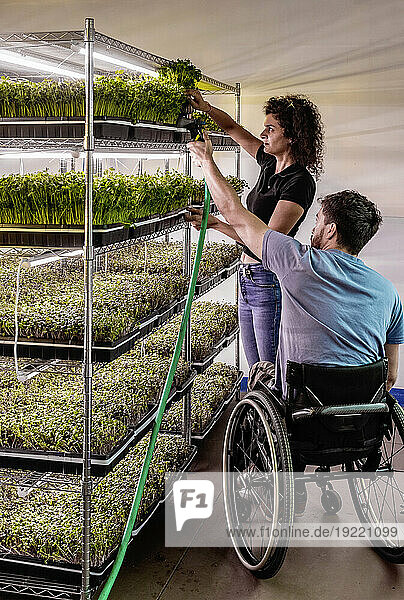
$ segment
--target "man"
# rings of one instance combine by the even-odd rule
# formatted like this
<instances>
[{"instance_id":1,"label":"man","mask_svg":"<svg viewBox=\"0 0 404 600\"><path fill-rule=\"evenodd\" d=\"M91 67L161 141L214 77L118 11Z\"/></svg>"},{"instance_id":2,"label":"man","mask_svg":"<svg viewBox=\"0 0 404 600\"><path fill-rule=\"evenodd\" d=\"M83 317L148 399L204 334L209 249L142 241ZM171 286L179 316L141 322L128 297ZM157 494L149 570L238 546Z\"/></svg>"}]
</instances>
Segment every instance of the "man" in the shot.
<instances>
[{"instance_id":1,"label":"man","mask_svg":"<svg viewBox=\"0 0 404 600\"><path fill-rule=\"evenodd\" d=\"M376 361L385 355L388 359L388 390L394 385L398 373L399 344L404 343L404 326L402 306L397 291L391 283L375 271L366 266L357 256L365 244L375 235L382 221L380 213L374 204L358 193L349 190L326 196L322 201L312 234L311 246L303 245L291 237L270 229L259 219L242 206L237 195L221 174L212 158L212 146L206 133L203 142L192 142L188 144L194 162L201 167L214 201L222 214L248 248L262 260L264 267L276 273L282 289L282 312L276 370L275 387L286 394L286 361L345 366L369 364ZM190 221L198 228L201 218L195 211L191 211Z\"/></svg>"}]
</instances>

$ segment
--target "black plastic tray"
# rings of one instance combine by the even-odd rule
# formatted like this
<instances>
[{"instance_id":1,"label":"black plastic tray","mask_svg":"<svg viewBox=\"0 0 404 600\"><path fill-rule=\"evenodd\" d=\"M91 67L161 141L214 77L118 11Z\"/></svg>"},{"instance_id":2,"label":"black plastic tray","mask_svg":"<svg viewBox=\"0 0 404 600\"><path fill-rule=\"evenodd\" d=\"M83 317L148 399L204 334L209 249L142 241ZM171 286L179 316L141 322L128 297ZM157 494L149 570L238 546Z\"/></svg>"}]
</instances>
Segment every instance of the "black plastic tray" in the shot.
<instances>
[{"instance_id":1,"label":"black plastic tray","mask_svg":"<svg viewBox=\"0 0 404 600\"><path fill-rule=\"evenodd\" d=\"M13 247L50 248L59 249L84 247L84 227L78 226L38 225L20 225L0 224L0 246ZM157 214L143 219L129 226L120 223L102 226L93 226L93 245L97 248L109 246L116 244L155 237L159 234L163 235L184 226L185 209L178 209L164 215Z\"/></svg>"},{"instance_id":2,"label":"black plastic tray","mask_svg":"<svg viewBox=\"0 0 404 600\"><path fill-rule=\"evenodd\" d=\"M211 141L213 146L239 147L238 143L233 140L230 136L226 134L222 134L218 132L210 132L209 135Z\"/></svg>"},{"instance_id":3,"label":"black plastic tray","mask_svg":"<svg viewBox=\"0 0 404 600\"><path fill-rule=\"evenodd\" d=\"M28 579L42 583L44 587L49 586L58 586L58 584L65 584L68 588L73 590L75 585L79 589L81 582L81 565L65 563L56 563L50 562L46 564L42 561L38 559L3 553L0 557L0 582L5 577L13 578L16 581L22 583ZM90 567L90 585L94 593L105 580L108 576L116 556L118 549L117 547L100 567ZM161 498L154 503L150 508L149 513L135 531L132 539L151 518L160 504L167 498ZM191 446L191 452L184 463L178 471L181 472L186 470L190 465L197 454L197 450L196 446ZM46 595L45 598L60 598L64 600L62 595L58 596Z\"/></svg>"},{"instance_id":4,"label":"black plastic tray","mask_svg":"<svg viewBox=\"0 0 404 600\"><path fill-rule=\"evenodd\" d=\"M203 279L199 282L196 283L195 290L195 295L198 296L203 295L218 285L224 280L223 275L225 272L225 268L214 275Z\"/></svg>"},{"instance_id":5,"label":"black plastic tray","mask_svg":"<svg viewBox=\"0 0 404 600\"><path fill-rule=\"evenodd\" d=\"M100 117L94 116L94 139L109 139L140 142L184 144L190 141L190 132L181 130L174 125L149 121L138 122L134 123L129 119L122 117ZM85 131L85 124L84 117L17 117L15 118L0 118L0 138L39 138L43 139L56 138L80 139L84 137ZM238 147L237 143L227 134L218 132L210 132L209 136L214 147Z\"/></svg>"},{"instance_id":6,"label":"black plastic tray","mask_svg":"<svg viewBox=\"0 0 404 600\"><path fill-rule=\"evenodd\" d=\"M134 123L129 119L122 118L102 117L94 116L94 138L99 139L111 139L128 141L161 142L177 144L184 143L189 140L188 132L179 130L175 125L156 123L149 121ZM0 138L72 138L79 139L84 137L85 129L85 122L83 117L25 117L20 118L0 118Z\"/></svg>"},{"instance_id":7,"label":"black plastic tray","mask_svg":"<svg viewBox=\"0 0 404 600\"><path fill-rule=\"evenodd\" d=\"M174 316L180 313L184 310L186 303L186 298L184 298L173 304L172 305L161 313L160 313L158 321L158 327L164 324L168 321Z\"/></svg>"},{"instance_id":8,"label":"black plastic tray","mask_svg":"<svg viewBox=\"0 0 404 600\"><path fill-rule=\"evenodd\" d=\"M48 248L47 247L56 249L61 248L72 248L83 247L84 241L84 228L79 226L37 225L20 225L0 224L0 246L15 247ZM98 247L109 246L109 245L126 241L134 238L135 232L134 227L121 224L113 224L102 226L94 226L93 231L93 246Z\"/></svg>"},{"instance_id":9,"label":"black plastic tray","mask_svg":"<svg viewBox=\"0 0 404 600\"><path fill-rule=\"evenodd\" d=\"M230 345L235 339L240 330L238 325L236 328L225 337L218 341L218 343L212 348L211 352L203 361L199 362L192 362L191 367L199 373L203 372L213 363L214 359L222 350Z\"/></svg>"},{"instance_id":10,"label":"black plastic tray","mask_svg":"<svg viewBox=\"0 0 404 600\"><path fill-rule=\"evenodd\" d=\"M54 472L68 474L80 474L82 471L82 455L78 453L44 451L40 451L25 449L0 448L0 462L1 468L31 470L42 473L49 472ZM129 431L129 433L117 446L106 455L102 455L92 454L92 474L97 477L106 475L127 453L130 447L134 444L137 431Z\"/></svg>"},{"instance_id":11,"label":"black plastic tray","mask_svg":"<svg viewBox=\"0 0 404 600\"><path fill-rule=\"evenodd\" d=\"M163 235L171 230L176 229L185 225L184 216L188 210L181 208L162 215L158 214L147 217L137 222L133 226L133 230L132 239L137 241L141 238L147 239L145 238L152 236L156 236L159 234Z\"/></svg>"},{"instance_id":12,"label":"black plastic tray","mask_svg":"<svg viewBox=\"0 0 404 600\"><path fill-rule=\"evenodd\" d=\"M42 473L47 472L70 474L82 474L82 454L66 452L40 451L24 449L0 448L0 467L4 468L30 470ZM91 454L91 474L96 477L102 477L109 473L116 465L129 451L153 426L158 408L157 400L155 404L150 404L147 411L133 428L128 425L129 432L125 438L119 442L117 446L106 455ZM172 389L167 402L167 409L175 401L180 399L191 387L196 375L194 371L181 387Z\"/></svg>"}]
</instances>

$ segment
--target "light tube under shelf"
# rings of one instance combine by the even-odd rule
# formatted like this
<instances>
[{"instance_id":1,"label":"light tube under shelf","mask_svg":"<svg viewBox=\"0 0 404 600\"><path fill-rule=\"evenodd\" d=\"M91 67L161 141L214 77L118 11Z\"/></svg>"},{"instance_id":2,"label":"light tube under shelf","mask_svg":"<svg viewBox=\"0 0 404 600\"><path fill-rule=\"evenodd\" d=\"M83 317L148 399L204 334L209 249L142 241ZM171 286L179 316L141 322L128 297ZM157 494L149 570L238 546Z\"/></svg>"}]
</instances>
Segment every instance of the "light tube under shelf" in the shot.
<instances>
[{"instance_id":1,"label":"light tube under shelf","mask_svg":"<svg viewBox=\"0 0 404 600\"><path fill-rule=\"evenodd\" d=\"M168 159L175 159L180 158L184 156L184 154L179 152L167 153L111 153L95 152L94 155L95 158L112 158L123 159L127 158L138 159L153 159L157 160ZM79 154L84 157L84 153Z\"/></svg>"},{"instance_id":2,"label":"light tube under shelf","mask_svg":"<svg viewBox=\"0 0 404 600\"><path fill-rule=\"evenodd\" d=\"M33 152L28 152L18 151L16 152L5 152L0 154L0 159L9 159L32 158L71 158L72 154L69 152L48 152L44 151L44 152L39 151Z\"/></svg>"},{"instance_id":3,"label":"light tube under shelf","mask_svg":"<svg viewBox=\"0 0 404 600\"><path fill-rule=\"evenodd\" d=\"M81 256L83 252L82 248L77 250L73 250L62 254L58 254L50 253L43 256L35 257L28 257L22 260L21 265L23 268L27 268L39 266L62 260L66 258L69 258Z\"/></svg>"},{"instance_id":4,"label":"light tube under shelf","mask_svg":"<svg viewBox=\"0 0 404 600\"><path fill-rule=\"evenodd\" d=\"M84 70L82 73L59 67L50 63L34 58L23 56L20 54L2 50L0 52L0 62L4 62L22 66L38 71L39 70L46 72L53 73L57 75L61 75L76 79L79 78L85 79Z\"/></svg>"},{"instance_id":5,"label":"light tube under shelf","mask_svg":"<svg viewBox=\"0 0 404 600\"><path fill-rule=\"evenodd\" d=\"M140 66L129 62L94 51L93 55L95 59L131 70L146 74L154 77L158 77L157 71ZM85 55L85 49L80 47L79 53Z\"/></svg>"}]
</instances>

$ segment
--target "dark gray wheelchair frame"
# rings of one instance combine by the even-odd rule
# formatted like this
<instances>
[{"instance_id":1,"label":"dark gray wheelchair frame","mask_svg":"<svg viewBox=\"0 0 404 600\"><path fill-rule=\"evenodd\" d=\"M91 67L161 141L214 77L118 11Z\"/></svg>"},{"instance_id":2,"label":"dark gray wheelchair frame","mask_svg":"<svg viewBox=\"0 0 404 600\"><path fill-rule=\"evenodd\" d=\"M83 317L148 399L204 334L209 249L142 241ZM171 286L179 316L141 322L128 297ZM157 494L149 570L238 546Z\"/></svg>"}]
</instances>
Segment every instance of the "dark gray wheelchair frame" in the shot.
<instances>
[{"instance_id":1,"label":"dark gray wheelchair frame","mask_svg":"<svg viewBox=\"0 0 404 600\"><path fill-rule=\"evenodd\" d=\"M385 358L369 365L350 367L329 366L305 364L288 361L286 374L287 394L285 402L272 388L265 377L257 381L254 387L234 409L228 423L223 454L223 472L234 470L236 430L240 425L234 425L244 402L244 407L249 403L265 416L275 433L275 438L283 448L283 462L279 470L288 470L301 471L302 475L295 478L295 482L315 482L322 491L321 502L325 511L334 515L340 510L342 503L340 496L333 488L331 480L347 477L346 471L375 472L381 466L382 454L381 448L384 438L389 439L393 426L397 426L402 441L404 437L404 413L395 400L386 390L388 364ZM281 547L266 553L261 561L245 550L234 547L243 564L259 578L273 577L280 570L286 554L286 549ZM387 562L404 563L404 548L374 548ZM318 465L313 473L303 473L305 465ZM293 490L292 498L283 512L293 514ZM226 514L229 522L229 499L225 498ZM341 472L330 471L332 466L342 465ZM351 495L355 505L355 490L350 486ZM292 464L287 457L288 453L292 458Z\"/></svg>"}]
</instances>

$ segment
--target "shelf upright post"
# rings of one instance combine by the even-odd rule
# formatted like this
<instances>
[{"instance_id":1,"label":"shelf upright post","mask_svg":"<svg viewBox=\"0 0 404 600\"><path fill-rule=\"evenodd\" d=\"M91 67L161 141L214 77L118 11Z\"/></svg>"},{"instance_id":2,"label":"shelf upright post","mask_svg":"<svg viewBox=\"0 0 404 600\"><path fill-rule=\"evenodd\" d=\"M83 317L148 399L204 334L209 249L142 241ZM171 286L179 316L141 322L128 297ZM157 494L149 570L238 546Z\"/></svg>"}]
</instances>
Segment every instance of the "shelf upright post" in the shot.
<instances>
[{"instance_id":1,"label":"shelf upright post","mask_svg":"<svg viewBox=\"0 0 404 600\"><path fill-rule=\"evenodd\" d=\"M190 278L191 274L191 228L190 223L186 223L183 232L183 272L186 277ZM183 398L183 436L187 444L191 444L191 393L188 391ZM186 330L184 343L183 354L185 360L191 363L191 323L189 318ZM191 176L192 170L191 158L189 150L186 148L185 161L185 167L186 175Z\"/></svg>"},{"instance_id":2,"label":"shelf upright post","mask_svg":"<svg viewBox=\"0 0 404 600\"><path fill-rule=\"evenodd\" d=\"M235 106L235 118L236 122L240 124L241 118L241 88L240 83L236 83ZM241 151L239 145L235 151L235 174L237 178L240 178L241 168ZM235 365L238 370L240 370L240 335L239 332L236 336L235 345ZM238 272L236 272L235 287L235 302L238 307L239 295L239 279Z\"/></svg>"},{"instance_id":3,"label":"shelf upright post","mask_svg":"<svg viewBox=\"0 0 404 600\"><path fill-rule=\"evenodd\" d=\"M82 579L81 600L90 600L91 596L90 581L90 546L91 524L91 440L92 394L92 339L93 265L94 256L93 245L93 230L92 226L93 216L92 196L93 190L93 154L94 150L93 111L93 84L94 72L93 55L95 32L93 18L86 18L84 38L85 48L85 85L86 99L84 149L85 157L85 178L86 184L85 211L84 262L84 289L85 293L84 312L84 359L83 368L84 390L84 425L83 448L82 498L83 514L82 567Z\"/></svg>"}]
</instances>

